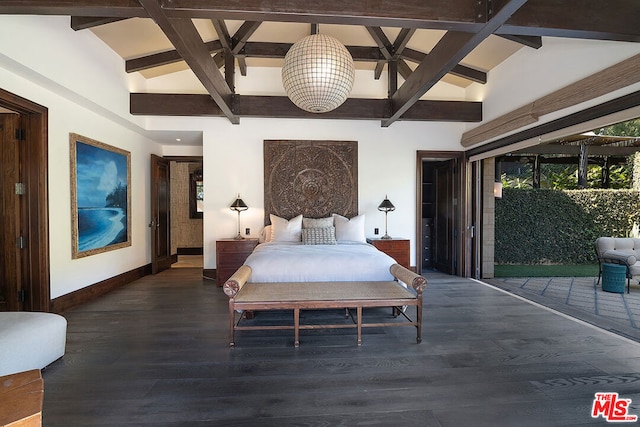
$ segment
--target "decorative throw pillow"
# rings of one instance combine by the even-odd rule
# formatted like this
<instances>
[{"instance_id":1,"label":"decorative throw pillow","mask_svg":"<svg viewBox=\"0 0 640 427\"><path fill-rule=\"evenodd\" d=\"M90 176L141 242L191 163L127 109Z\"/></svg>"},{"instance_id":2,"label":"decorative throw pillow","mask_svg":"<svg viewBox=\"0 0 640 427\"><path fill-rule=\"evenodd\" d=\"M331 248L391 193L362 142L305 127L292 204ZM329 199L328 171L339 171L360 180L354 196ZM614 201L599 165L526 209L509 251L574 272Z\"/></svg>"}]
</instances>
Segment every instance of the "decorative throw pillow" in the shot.
<instances>
[{"instance_id":1,"label":"decorative throw pillow","mask_svg":"<svg viewBox=\"0 0 640 427\"><path fill-rule=\"evenodd\" d=\"M335 227L331 226L332 227L325 227L303 228L302 231L302 240L303 244L308 245L336 245Z\"/></svg>"},{"instance_id":2,"label":"decorative throw pillow","mask_svg":"<svg viewBox=\"0 0 640 427\"><path fill-rule=\"evenodd\" d=\"M359 242L366 243L365 228L365 215L363 214L357 216L349 219L338 214L333 214L336 233L336 239L338 243L343 242Z\"/></svg>"},{"instance_id":3,"label":"decorative throw pillow","mask_svg":"<svg viewBox=\"0 0 640 427\"><path fill-rule=\"evenodd\" d=\"M302 224L303 228L319 228L334 227L334 220L332 216L325 218L309 218L303 217Z\"/></svg>"},{"instance_id":4,"label":"decorative throw pillow","mask_svg":"<svg viewBox=\"0 0 640 427\"><path fill-rule=\"evenodd\" d=\"M302 219L302 215L298 215L298 216L289 220L271 214L270 219L272 227L271 230L271 242L301 242Z\"/></svg>"}]
</instances>

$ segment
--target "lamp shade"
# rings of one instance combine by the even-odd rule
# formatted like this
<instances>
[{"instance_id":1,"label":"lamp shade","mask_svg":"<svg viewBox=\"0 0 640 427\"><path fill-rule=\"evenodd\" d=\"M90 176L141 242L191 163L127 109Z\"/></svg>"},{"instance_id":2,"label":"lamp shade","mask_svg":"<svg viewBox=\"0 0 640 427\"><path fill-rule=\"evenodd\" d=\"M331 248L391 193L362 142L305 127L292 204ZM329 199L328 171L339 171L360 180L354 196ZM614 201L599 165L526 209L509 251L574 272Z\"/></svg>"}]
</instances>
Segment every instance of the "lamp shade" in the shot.
<instances>
[{"instance_id":1,"label":"lamp shade","mask_svg":"<svg viewBox=\"0 0 640 427\"><path fill-rule=\"evenodd\" d=\"M494 197L500 199L502 198L503 190L503 186L502 182L494 182L494 187L493 189Z\"/></svg>"},{"instance_id":2,"label":"lamp shade","mask_svg":"<svg viewBox=\"0 0 640 427\"><path fill-rule=\"evenodd\" d=\"M395 211L395 206L390 202L386 196L385 197L385 198L378 207L378 210L385 212Z\"/></svg>"},{"instance_id":3,"label":"lamp shade","mask_svg":"<svg viewBox=\"0 0 640 427\"><path fill-rule=\"evenodd\" d=\"M282 71L282 82L287 95L294 104L303 110L314 113L321 113L331 111L341 105L347 98L353 86L355 71L352 56L343 44L334 38L323 34L313 34L302 39L295 43L286 54Z\"/></svg>"},{"instance_id":4,"label":"lamp shade","mask_svg":"<svg viewBox=\"0 0 640 427\"><path fill-rule=\"evenodd\" d=\"M230 209L238 212L243 211L248 209L248 207L245 203L240 197L239 194L237 198L232 204L231 203Z\"/></svg>"}]
</instances>

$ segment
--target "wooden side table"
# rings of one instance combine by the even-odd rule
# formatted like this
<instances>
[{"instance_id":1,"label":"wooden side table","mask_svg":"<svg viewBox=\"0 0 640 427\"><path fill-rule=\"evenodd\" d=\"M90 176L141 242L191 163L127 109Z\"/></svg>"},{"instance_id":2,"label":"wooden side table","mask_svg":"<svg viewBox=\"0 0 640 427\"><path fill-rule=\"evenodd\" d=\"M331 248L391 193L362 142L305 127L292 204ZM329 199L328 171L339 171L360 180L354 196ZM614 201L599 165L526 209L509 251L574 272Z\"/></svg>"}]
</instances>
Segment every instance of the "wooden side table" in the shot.
<instances>
[{"instance_id":1,"label":"wooden side table","mask_svg":"<svg viewBox=\"0 0 640 427\"><path fill-rule=\"evenodd\" d=\"M216 282L217 286L222 286L231 276L244 262L249 255L258 244L258 239L244 239L240 240L230 239L224 239L216 241Z\"/></svg>"},{"instance_id":2,"label":"wooden side table","mask_svg":"<svg viewBox=\"0 0 640 427\"><path fill-rule=\"evenodd\" d=\"M32 370L0 377L0 415L0 425L10 427L10 426L21 427L38 427L42 425L42 410L44 390L44 386L40 370Z\"/></svg>"},{"instance_id":3,"label":"wooden side table","mask_svg":"<svg viewBox=\"0 0 640 427\"><path fill-rule=\"evenodd\" d=\"M401 238L383 239L377 238L375 239L367 239L367 242L371 244L381 251L395 259L397 263L406 268L411 270L410 263L410 240Z\"/></svg>"}]
</instances>

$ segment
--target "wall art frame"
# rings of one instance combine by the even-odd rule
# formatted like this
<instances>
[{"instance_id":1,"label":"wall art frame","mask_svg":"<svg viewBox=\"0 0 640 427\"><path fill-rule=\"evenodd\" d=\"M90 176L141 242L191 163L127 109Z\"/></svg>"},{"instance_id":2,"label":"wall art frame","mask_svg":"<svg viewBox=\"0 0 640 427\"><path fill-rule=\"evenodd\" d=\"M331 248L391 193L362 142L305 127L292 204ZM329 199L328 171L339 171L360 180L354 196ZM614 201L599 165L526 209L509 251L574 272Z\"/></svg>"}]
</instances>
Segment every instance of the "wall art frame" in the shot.
<instances>
[{"instance_id":1,"label":"wall art frame","mask_svg":"<svg viewBox=\"0 0 640 427\"><path fill-rule=\"evenodd\" d=\"M131 152L73 133L70 133L71 184L72 258L76 259L126 247L131 246Z\"/></svg>"},{"instance_id":2,"label":"wall art frame","mask_svg":"<svg viewBox=\"0 0 640 427\"><path fill-rule=\"evenodd\" d=\"M264 140L263 150L264 156L264 187L265 225L270 223L269 215L273 214L288 219L300 214L310 218L319 218L326 217L334 213L349 217L358 216L358 141L308 140Z\"/></svg>"}]
</instances>

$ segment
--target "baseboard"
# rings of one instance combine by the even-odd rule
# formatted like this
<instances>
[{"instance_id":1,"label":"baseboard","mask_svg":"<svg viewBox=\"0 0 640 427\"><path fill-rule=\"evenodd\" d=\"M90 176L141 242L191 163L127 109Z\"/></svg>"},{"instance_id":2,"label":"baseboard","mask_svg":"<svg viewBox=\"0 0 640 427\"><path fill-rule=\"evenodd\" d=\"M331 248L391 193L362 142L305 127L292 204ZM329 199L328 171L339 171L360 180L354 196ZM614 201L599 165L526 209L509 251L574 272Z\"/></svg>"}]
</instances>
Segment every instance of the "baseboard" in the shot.
<instances>
[{"instance_id":1,"label":"baseboard","mask_svg":"<svg viewBox=\"0 0 640 427\"><path fill-rule=\"evenodd\" d=\"M111 291L141 278L147 275L151 274L151 263L137 268L78 290L51 300L49 308L51 312L60 314L69 309L76 306L93 300Z\"/></svg>"},{"instance_id":2,"label":"baseboard","mask_svg":"<svg viewBox=\"0 0 640 427\"><path fill-rule=\"evenodd\" d=\"M201 247L191 247L187 248L177 248L177 255L203 255L203 248Z\"/></svg>"},{"instance_id":3,"label":"baseboard","mask_svg":"<svg viewBox=\"0 0 640 427\"><path fill-rule=\"evenodd\" d=\"M216 281L216 269L203 269L203 278L209 280Z\"/></svg>"}]
</instances>

